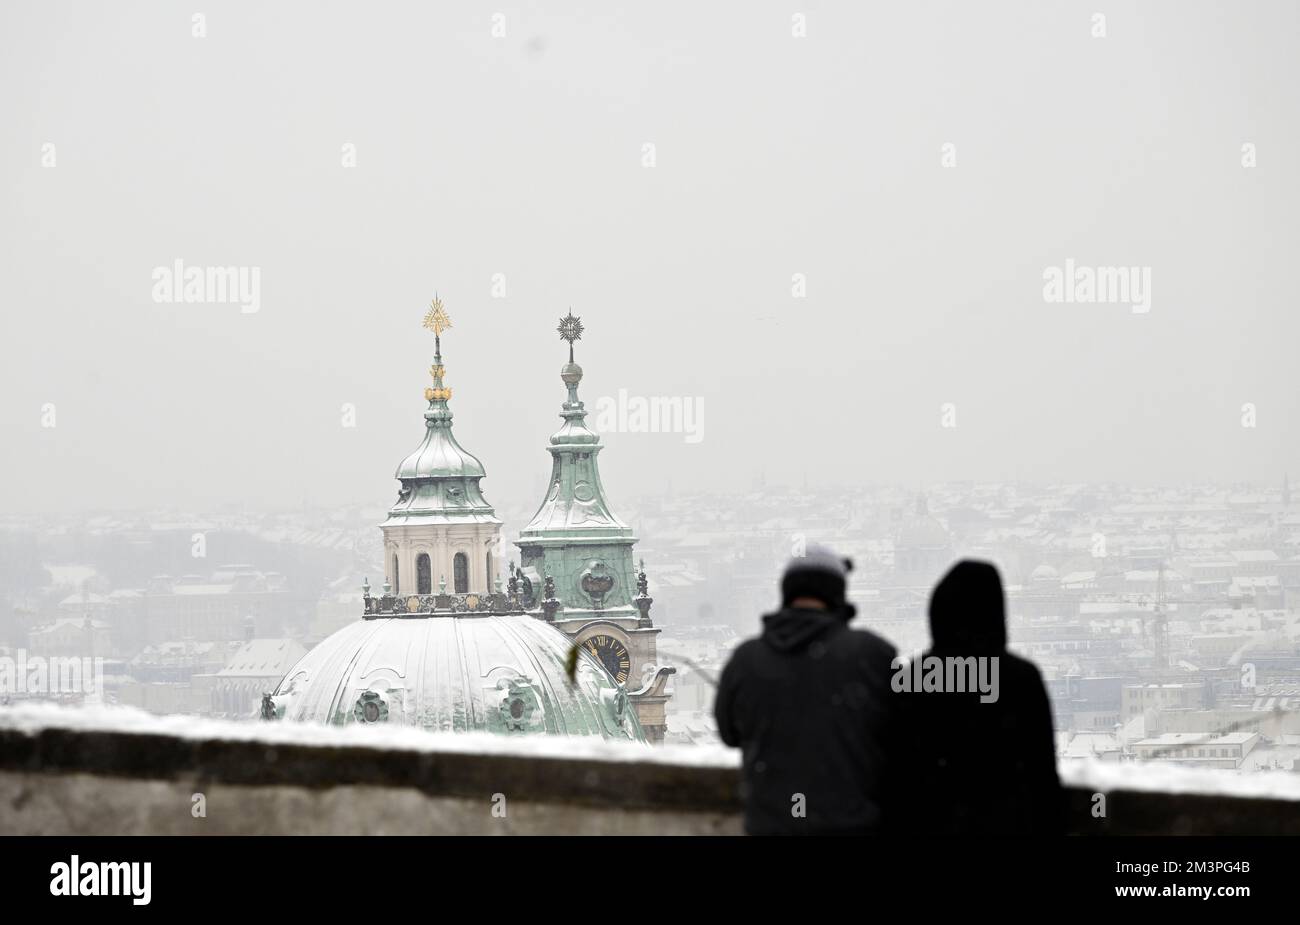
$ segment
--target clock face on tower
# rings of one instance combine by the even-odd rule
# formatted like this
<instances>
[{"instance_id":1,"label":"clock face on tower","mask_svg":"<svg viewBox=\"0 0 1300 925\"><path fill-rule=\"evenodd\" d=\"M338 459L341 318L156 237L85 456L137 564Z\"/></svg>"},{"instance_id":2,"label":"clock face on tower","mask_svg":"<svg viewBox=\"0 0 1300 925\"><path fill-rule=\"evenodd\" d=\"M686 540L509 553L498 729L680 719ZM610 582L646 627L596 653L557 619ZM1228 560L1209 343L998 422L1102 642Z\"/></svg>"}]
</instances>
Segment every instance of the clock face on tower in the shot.
<instances>
[{"instance_id":1,"label":"clock face on tower","mask_svg":"<svg viewBox=\"0 0 1300 925\"><path fill-rule=\"evenodd\" d=\"M620 684L625 684L630 674L630 657L627 649L618 638L604 633L590 638L583 643L583 648L598 659L614 679Z\"/></svg>"}]
</instances>

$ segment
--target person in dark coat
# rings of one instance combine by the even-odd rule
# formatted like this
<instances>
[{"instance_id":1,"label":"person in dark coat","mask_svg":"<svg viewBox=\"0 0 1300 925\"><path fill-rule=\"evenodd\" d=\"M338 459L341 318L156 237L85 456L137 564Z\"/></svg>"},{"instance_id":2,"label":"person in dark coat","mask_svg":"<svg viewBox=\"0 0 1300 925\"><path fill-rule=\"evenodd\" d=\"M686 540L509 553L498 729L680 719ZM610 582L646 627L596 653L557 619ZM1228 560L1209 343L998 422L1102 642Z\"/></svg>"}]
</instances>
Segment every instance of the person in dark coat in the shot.
<instances>
[{"instance_id":1,"label":"person in dark coat","mask_svg":"<svg viewBox=\"0 0 1300 925\"><path fill-rule=\"evenodd\" d=\"M980 665L987 679L997 682L985 690L928 690L915 683L917 672L897 673L891 685L897 699L901 751L891 776L890 827L918 835L1046 835L1064 832L1064 798L1057 775L1051 707L1042 678L1035 664L1007 652L1004 595L998 570L990 563L966 560L955 565L936 586L929 603L932 648L922 655L922 668Z\"/></svg>"},{"instance_id":2,"label":"person in dark coat","mask_svg":"<svg viewBox=\"0 0 1300 925\"><path fill-rule=\"evenodd\" d=\"M782 576L782 609L763 618L763 634L738 646L720 677L714 712L723 743L742 749L746 831L750 834L860 834L878 831L882 819L881 794L887 745L890 667L896 650L876 634L846 626L856 611L846 600L846 579L851 563L818 546L791 561Z\"/></svg>"}]
</instances>

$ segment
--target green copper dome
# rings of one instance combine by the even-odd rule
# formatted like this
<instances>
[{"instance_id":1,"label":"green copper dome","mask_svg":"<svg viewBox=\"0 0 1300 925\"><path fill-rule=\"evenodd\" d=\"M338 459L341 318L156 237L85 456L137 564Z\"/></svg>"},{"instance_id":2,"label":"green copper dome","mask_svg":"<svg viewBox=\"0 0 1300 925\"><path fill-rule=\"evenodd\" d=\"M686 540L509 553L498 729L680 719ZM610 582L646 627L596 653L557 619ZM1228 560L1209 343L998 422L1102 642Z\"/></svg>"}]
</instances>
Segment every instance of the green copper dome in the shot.
<instances>
[{"instance_id":1,"label":"green copper dome","mask_svg":"<svg viewBox=\"0 0 1300 925\"><path fill-rule=\"evenodd\" d=\"M480 484L486 473L480 460L461 446L452 432L453 415L448 405L452 392L442 381L445 373L440 350L440 328L437 333L435 361L430 371L434 384L424 392L429 405L424 414L427 429L420 445L399 464L395 476L401 483L398 497L383 526L417 523L437 523L460 522L497 523L494 511L483 495Z\"/></svg>"},{"instance_id":2,"label":"green copper dome","mask_svg":"<svg viewBox=\"0 0 1300 925\"><path fill-rule=\"evenodd\" d=\"M451 430L451 413L448 409L443 416L432 407L425 413L426 433L422 443L400 463L394 476L400 480L427 478L482 478L487 474L480 460L460 445Z\"/></svg>"}]
</instances>

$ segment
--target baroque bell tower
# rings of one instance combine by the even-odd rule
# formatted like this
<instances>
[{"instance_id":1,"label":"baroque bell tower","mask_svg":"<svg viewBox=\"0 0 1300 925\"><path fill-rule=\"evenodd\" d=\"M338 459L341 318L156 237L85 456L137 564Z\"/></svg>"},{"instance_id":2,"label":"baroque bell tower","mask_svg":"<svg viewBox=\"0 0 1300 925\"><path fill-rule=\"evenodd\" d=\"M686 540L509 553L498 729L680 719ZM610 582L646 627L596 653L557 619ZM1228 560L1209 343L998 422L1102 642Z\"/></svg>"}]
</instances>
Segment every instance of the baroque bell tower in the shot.
<instances>
[{"instance_id":1,"label":"baroque bell tower","mask_svg":"<svg viewBox=\"0 0 1300 925\"><path fill-rule=\"evenodd\" d=\"M551 473L543 503L519 536L522 575L534 588L541 588L548 599L541 602L548 619L603 663L615 680L626 689L649 741L662 741L665 729L666 680L676 669L659 666L655 641L659 632L649 615L651 602L645 572L634 567L633 545L637 542L632 529L614 514L606 499L596 460L603 447L598 435L587 427L585 406L577 394L584 372L574 359L574 343L584 332L581 320L570 312L560 323L558 333L569 344L569 360L559 373L568 393L559 413L563 423L550 439Z\"/></svg>"},{"instance_id":2,"label":"baroque bell tower","mask_svg":"<svg viewBox=\"0 0 1300 925\"><path fill-rule=\"evenodd\" d=\"M435 297L422 324L435 335L435 357L430 372L433 384L423 392L429 408L424 413L426 432L420 445L400 463L394 476L400 481L399 495L383 524L385 575L391 594L398 597L447 593L489 594L500 577L493 572L493 551L498 548L501 523L483 495L479 484L486 474L482 462L459 445L452 431L452 414L448 404L453 391L444 384L445 369L441 354L441 335L452 323L440 300Z\"/></svg>"}]
</instances>

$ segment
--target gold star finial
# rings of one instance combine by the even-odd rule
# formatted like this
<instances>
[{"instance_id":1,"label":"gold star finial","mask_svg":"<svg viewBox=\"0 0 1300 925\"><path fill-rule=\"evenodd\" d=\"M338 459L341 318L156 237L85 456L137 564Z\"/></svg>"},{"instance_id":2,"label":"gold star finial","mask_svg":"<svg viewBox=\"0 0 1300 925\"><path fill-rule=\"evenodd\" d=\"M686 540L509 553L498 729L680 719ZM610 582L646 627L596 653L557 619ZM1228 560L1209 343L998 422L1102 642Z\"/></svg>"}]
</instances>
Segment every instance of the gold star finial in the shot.
<instances>
[{"instance_id":1,"label":"gold star finial","mask_svg":"<svg viewBox=\"0 0 1300 925\"><path fill-rule=\"evenodd\" d=\"M435 362L429 371L433 381L433 386L425 389L425 399L431 402L440 400L445 401L451 399L451 389L444 385L445 368L442 364L440 348L440 335L452 326L451 320L446 312L440 299L436 294L423 320L423 327L435 333Z\"/></svg>"},{"instance_id":2,"label":"gold star finial","mask_svg":"<svg viewBox=\"0 0 1300 925\"><path fill-rule=\"evenodd\" d=\"M450 318L444 309L443 304L439 298L435 297L431 303L430 308L423 320L423 326L427 329L433 331L436 336L440 336L442 332L452 326Z\"/></svg>"}]
</instances>

